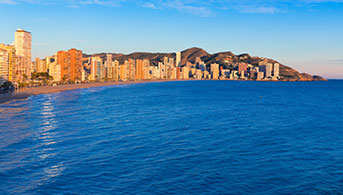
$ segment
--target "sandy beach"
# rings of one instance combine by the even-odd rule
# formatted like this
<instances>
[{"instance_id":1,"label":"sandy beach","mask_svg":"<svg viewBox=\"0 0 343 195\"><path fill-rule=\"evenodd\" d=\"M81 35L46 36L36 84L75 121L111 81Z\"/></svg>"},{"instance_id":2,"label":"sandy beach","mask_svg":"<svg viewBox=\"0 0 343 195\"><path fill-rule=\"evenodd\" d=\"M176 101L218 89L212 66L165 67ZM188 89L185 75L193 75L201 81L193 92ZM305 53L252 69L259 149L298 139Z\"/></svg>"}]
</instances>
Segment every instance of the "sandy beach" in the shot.
<instances>
[{"instance_id":1,"label":"sandy beach","mask_svg":"<svg viewBox=\"0 0 343 195\"><path fill-rule=\"evenodd\" d=\"M78 89L95 87L106 86L114 85L127 84L149 83L154 82L160 82L177 81L175 80L149 80L145 81L128 81L124 82L120 81L112 82L100 82L90 83L72 84L53 86L45 86L29 88L24 89L16 91L12 93L10 93L0 94L0 104L8 102L13 100L24 99L25 99L32 95L36 95L48 93L53 93L62 91Z\"/></svg>"}]
</instances>

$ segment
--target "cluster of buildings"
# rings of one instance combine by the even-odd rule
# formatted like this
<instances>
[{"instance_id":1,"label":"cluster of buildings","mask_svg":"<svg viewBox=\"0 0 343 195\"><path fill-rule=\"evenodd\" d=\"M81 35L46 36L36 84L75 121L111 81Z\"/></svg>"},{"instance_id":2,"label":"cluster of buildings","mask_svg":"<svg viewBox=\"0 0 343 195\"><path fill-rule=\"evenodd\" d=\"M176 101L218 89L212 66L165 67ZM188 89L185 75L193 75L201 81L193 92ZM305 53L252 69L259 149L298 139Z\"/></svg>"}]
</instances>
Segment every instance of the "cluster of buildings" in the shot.
<instances>
[{"instance_id":1,"label":"cluster of buildings","mask_svg":"<svg viewBox=\"0 0 343 195\"><path fill-rule=\"evenodd\" d=\"M221 72L219 79L226 80L224 79L235 80L239 80L237 79L244 80L279 80L280 78L279 69L280 71L280 64L276 63L271 63L267 61L261 61L258 66L254 66L250 64L244 63L232 64L230 65L234 68L232 69L225 69L222 67L220 67L220 74Z\"/></svg>"},{"instance_id":2,"label":"cluster of buildings","mask_svg":"<svg viewBox=\"0 0 343 195\"><path fill-rule=\"evenodd\" d=\"M121 63L116 59L114 59L112 54L107 54L105 59L98 56L83 58L83 54L81 50L73 49L66 51L58 51L55 55L42 59L36 58L35 62L31 62L31 33L20 29L15 32L15 42L11 45L0 44L0 80L8 80L15 84L30 81L31 73L48 73L52 78L54 82L73 82L96 81L110 81L152 80L165 79L171 80L188 79L197 79L246 80L250 79L257 80L279 80L279 63L268 63L268 61L261 61L259 65L255 66L245 63L230 64L230 68L226 69L222 66L216 63L208 65L202 61L200 57L196 58L194 63L188 62L185 64L181 64L181 52L177 52L175 56L177 58L164 57L161 61L154 65L147 59L128 59Z\"/></svg>"},{"instance_id":3,"label":"cluster of buildings","mask_svg":"<svg viewBox=\"0 0 343 195\"><path fill-rule=\"evenodd\" d=\"M15 40L13 44L9 45L0 43L0 81L9 81L13 83L17 83L24 82L30 79L32 67L31 58L31 33L23 30L19 28L15 33Z\"/></svg>"},{"instance_id":4,"label":"cluster of buildings","mask_svg":"<svg viewBox=\"0 0 343 195\"><path fill-rule=\"evenodd\" d=\"M89 80L90 81L101 81L110 80L119 81L140 80L175 79L189 79L188 74L187 77L181 74L181 52L176 52L176 59L167 57L164 57L163 62L158 62L157 66L152 65L149 59L129 59L125 60L122 64L117 60L113 58L112 54L107 54L105 60L97 56L95 57L90 57L84 62L83 66L83 70L82 77L81 81Z\"/></svg>"},{"instance_id":5,"label":"cluster of buildings","mask_svg":"<svg viewBox=\"0 0 343 195\"><path fill-rule=\"evenodd\" d=\"M181 52L176 52L176 58L165 57L154 66L149 59L128 59L121 63L117 59L113 59L113 54L107 54L105 59L95 56L82 59L82 51L74 49L66 51L60 51L55 55L41 60L37 59L34 66L37 67L37 72L49 72L49 75L53 77L54 81L58 82L63 81L118 81L147 80L164 80L201 79L241 80L279 80L279 63L269 63L265 61L260 62L259 66L255 66L245 63L232 64L230 69L226 69L222 66L216 63L210 64L209 66L198 57L195 59L195 63L188 62L185 64L181 64Z\"/></svg>"}]
</instances>

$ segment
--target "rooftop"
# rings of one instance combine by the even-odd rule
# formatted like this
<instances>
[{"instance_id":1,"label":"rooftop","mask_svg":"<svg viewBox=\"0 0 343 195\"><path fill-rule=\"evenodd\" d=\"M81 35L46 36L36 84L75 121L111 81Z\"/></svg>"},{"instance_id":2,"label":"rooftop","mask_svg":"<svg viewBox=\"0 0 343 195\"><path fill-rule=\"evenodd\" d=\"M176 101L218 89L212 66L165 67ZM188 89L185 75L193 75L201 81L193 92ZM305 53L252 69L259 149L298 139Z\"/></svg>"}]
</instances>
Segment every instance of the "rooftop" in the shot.
<instances>
[{"instance_id":1,"label":"rooftop","mask_svg":"<svg viewBox=\"0 0 343 195\"><path fill-rule=\"evenodd\" d=\"M22 29L17 29L16 32L24 32L31 33Z\"/></svg>"}]
</instances>

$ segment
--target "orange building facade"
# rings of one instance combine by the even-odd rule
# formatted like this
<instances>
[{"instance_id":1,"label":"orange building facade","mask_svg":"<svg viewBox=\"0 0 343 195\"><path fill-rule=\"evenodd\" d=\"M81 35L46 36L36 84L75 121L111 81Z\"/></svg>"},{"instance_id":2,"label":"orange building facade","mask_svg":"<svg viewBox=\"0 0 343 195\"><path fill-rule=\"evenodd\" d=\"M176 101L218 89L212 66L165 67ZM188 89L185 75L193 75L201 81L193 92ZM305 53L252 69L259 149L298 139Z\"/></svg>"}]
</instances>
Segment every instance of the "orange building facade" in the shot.
<instances>
[{"instance_id":1,"label":"orange building facade","mask_svg":"<svg viewBox=\"0 0 343 195\"><path fill-rule=\"evenodd\" d=\"M71 49L67 51L59 51L57 54L57 64L61 65L61 76L62 80L68 80L72 81L81 80L82 74L82 51L80 50L75 49Z\"/></svg>"},{"instance_id":2,"label":"orange building facade","mask_svg":"<svg viewBox=\"0 0 343 195\"><path fill-rule=\"evenodd\" d=\"M143 70L143 61L139 59L137 59L136 62L136 71L135 80L142 80L144 75Z\"/></svg>"}]
</instances>

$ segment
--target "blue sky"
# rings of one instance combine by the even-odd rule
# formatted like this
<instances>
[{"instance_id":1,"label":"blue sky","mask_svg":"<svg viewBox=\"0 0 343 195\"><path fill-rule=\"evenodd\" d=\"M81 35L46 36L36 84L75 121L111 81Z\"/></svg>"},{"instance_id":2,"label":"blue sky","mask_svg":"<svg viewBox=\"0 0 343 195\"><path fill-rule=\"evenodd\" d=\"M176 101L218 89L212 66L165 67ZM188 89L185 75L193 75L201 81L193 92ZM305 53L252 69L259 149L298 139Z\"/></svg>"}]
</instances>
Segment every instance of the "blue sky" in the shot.
<instances>
[{"instance_id":1,"label":"blue sky","mask_svg":"<svg viewBox=\"0 0 343 195\"><path fill-rule=\"evenodd\" d=\"M31 32L33 37L33 57L43 57L52 55L58 51L74 47L82 50L86 53L110 52L127 53L138 51L161 52L173 52L192 47L201 47L211 53L223 51L231 51L236 54L247 53L252 55L273 58L302 72L322 75L327 78L343 78L343 0L213 0L204 1L196 0L149 0L143 1L135 0L0 0L0 43L12 43L14 39L14 33L17 28L22 28Z\"/></svg>"}]
</instances>

